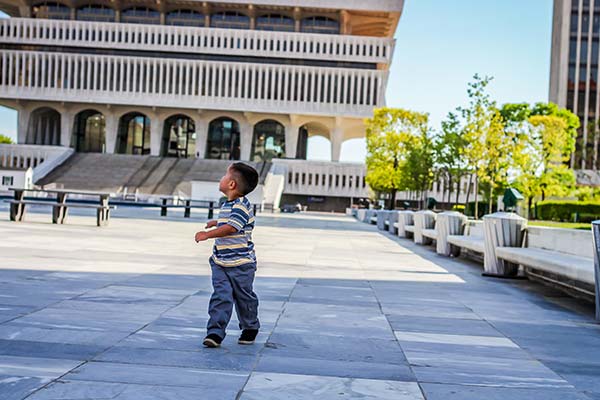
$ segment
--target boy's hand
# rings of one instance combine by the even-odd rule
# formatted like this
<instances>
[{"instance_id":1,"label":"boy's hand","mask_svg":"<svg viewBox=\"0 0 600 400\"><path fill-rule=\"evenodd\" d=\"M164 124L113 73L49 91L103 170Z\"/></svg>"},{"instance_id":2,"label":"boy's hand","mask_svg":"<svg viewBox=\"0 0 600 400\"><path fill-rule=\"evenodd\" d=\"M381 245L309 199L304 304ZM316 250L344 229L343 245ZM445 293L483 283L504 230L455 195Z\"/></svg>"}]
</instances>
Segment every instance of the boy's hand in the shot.
<instances>
[{"instance_id":1,"label":"boy's hand","mask_svg":"<svg viewBox=\"0 0 600 400\"><path fill-rule=\"evenodd\" d=\"M200 231L202 232L197 232L195 235L195 240L197 243L202 241L206 241L209 237L207 232Z\"/></svg>"},{"instance_id":2,"label":"boy's hand","mask_svg":"<svg viewBox=\"0 0 600 400\"><path fill-rule=\"evenodd\" d=\"M212 228L217 226L217 221L215 220L211 220L209 221L208 221L205 227L205 229L207 229Z\"/></svg>"}]
</instances>

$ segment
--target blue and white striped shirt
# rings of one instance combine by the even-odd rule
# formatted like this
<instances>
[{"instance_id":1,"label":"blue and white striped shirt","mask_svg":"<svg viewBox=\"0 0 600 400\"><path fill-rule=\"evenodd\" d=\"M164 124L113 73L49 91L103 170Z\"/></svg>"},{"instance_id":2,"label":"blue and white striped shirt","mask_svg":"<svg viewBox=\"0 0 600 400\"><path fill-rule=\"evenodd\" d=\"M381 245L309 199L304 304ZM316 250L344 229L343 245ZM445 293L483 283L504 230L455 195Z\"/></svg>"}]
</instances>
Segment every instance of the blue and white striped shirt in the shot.
<instances>
[{"instance_id":1,"label":"blue and white striped shirt","mask_svg":"<svg viewBox=\"0 0 600 400\"><path fill-rule=\"evenodd\" d=\"M256 259L252 239L252 232L255 224L255 220L250 202L246 197L241 197L231 201L227 201L221 206L217 223L217 227L225 225L229 225L235 228L236 232L228 236L215 239L212 258L215 263L223 267L234 267L251 263L256 263Z\"/></svg>"}]
</instances>

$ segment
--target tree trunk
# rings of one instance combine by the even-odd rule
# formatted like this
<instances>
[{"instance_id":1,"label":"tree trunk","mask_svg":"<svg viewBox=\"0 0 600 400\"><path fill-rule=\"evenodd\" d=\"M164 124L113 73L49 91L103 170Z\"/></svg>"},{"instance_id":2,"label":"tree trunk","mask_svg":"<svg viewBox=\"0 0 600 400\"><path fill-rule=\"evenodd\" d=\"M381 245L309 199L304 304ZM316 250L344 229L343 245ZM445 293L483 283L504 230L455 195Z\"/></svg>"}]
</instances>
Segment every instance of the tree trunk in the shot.
<instances>
[{"instance_id":1,"label":"tree trunk","mask_svg":"<svg viewBox=\"0 0 600 400\"><path fill-rule=\"evenodd\" d=\"M395 210L396 200L397 189L393 189L391 193L390 199L389 210Z\"/></svg>"},{"instance_id":2,"label":"tree trunk","mask_svg":"<svg viewBox=\"0 0 600 400\"><path fill-rule=\"evenodd\" d=\"M476 174L475 179L475 219L478 220L478 201L479 203L478 196L478 191L479 189L478 184L479 184L478 180L478 176Z\"/></svg>"},{"instance_id":3,"label":"tree trunk","mask_svg":"<svg viewBox=\"0 0 600 400\"><path fill-rule=\"evenodd\" d=\"M467 206L469 202L470 198L471 188L472 190L473 179L473 175L471 174L470 173L468 187L466 197L465 206Z\"/></svg>"},{"instance_id":4,"label":"tree trunk","mask_svg":"<svg viewBox=\"0 0 600 400\"><path fill-rule=\"evenodd\" d=\"M527 217L527 219L530 219L531 210L532 210L533 197L531 196L529 196L528 199ZM535 216L534 217L535 219Z\"/></svg>"},{"instance_id":5,"label":"tree trunk","mask_svg":"<svg viewBox=\"0 0 600 400\"><path fill-rule=\"evenodd\" d=\"M493 202L494 204L493 194L494 188L493 183L490 182L490 186L489 201L489 206L488 210L489 214L492 214L493 212Z\"/></svg>"},{"instance_id":6,"label":"tree trunk","mask_svg":"<svg viewBox=\"0 0 600 400\"><path fill-rule=\"evenodd\" d=\"M456 205L459 203L459 199L461 187L462 179L463 176L460 174L459 173L458 180L458 185L456 193L456 197L455 200L454 205Z\"/></svg>"}]
</instances>

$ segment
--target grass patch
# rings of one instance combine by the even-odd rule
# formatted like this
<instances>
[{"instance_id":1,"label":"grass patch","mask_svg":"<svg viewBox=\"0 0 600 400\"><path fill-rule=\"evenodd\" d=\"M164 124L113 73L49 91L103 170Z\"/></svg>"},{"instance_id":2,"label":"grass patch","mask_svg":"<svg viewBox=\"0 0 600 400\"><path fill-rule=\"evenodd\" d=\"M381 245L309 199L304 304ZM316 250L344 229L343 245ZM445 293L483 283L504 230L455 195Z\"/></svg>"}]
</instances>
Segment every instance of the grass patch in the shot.
<instances>
[{"instance_id":1,"label":"grass patch","mask_svg":"<svg viewBox=\"0 0 600 400\"><path fill-rule=\"evenodd\" d=\"M591 223L578 223L566 222L544 221L535 221L529 220L528 223L529 226L541 226L545 227L564 228L572 229L587 230L591 230Z\"/></svg>"}]
</instances>

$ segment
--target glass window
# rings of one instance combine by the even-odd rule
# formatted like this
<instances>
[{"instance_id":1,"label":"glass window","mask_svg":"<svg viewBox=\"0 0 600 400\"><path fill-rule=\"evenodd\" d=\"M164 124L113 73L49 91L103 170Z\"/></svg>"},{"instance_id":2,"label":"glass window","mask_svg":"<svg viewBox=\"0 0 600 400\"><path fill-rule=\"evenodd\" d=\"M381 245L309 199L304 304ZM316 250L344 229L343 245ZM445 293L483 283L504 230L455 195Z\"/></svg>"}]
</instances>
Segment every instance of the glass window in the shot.
<instances>
[{"instance_id":1,"label":"glass window","mask_svg":"<svg viewBox=\"0 0 600 400\"><path fill-rule=\"evenodd\" d=\"M282 15L271 14L257 17L256 22L256 30L277 31L287 31L291 32L295 31L295 22L292 18Z\"/></svg>"},{"instance_id":2,"label":"glass window","mask_svg":"<svg viewBox=\"0 0 600 400\"><path fill-rule=\"evenodd\" d=\"M576 61L577 53L577 40L575 39L571 39L570 42L569 58L570 62L574 62Z\"/></svg>"},{"instance_id":3,"label":"glass window","mask_svg":"<svg viewBox=\"0 0 600 400\"><path fill-rule=\"evenodd\" d=\"M582 31L582 36L587 36L589 27L590 20L589 18L589 14L585 13L582 16L582 23L581 27Z\"/></svg>"},{"instance_id":4,"label":"glass window","mask_svg":"<svg viewBox=\"0 0 600 400\"><path fill-rule=\"evenodd\" d=\"M586 63L587 62L588 48L588 43L587 39L583 39L581 42L580 53L580 59L582 63Z\"/></svg>"},{"instance_id":5,"label":"glass window","mask_svg":"<svg viewBox=\"0 0 600 400\"><path fill-rule=\"evenodd\" d=\"M237 12L219 12L211 15L211 27L216 28L239 29L250 29L250 19L247 15Z\"/></svg>"},{"instance_id":6,"label":"glass window","mask_svg":"<svg viewBox=\"0 0 600 400\"><path fill-rule=\"evenodd\" d=\"M157 11L147 7L134 7L122 11L121 16L121 22L125 23L148 24L160 24L160 13Z\"/></svg>"},{"instance_id":7,"label":"glass window","mask_svg":"<svg viewBox=\"0 0 600 400\"><path fill-rule=\"evenodd\" d=\"M285 129L283 125L276 121L272 120L265 120L255 125L252 146L251 160L256 162L265 161L270 161L274 158L285 158Z\"/></svg>"},{"instance_id":8,"label":"glass window","mask_svg":"<svg viewBox=\"0 0 600 400\"><path fill-rule=\"evenodd\" d=\"M162 156L165 157L188 158L193 158L195 155L195 150L196 134L194 121L186 116L182 115L177 115L167 119L164 125L162 151Z\"/></svg>"},{"instance_id":9,"label":"glass window","mask_svg":"<svg viewBox=\"0 0 600 400\"><path fill-rule=\"evenodd\" d=\"M115 12L112 8L102 5L91 4L78 8L76 14L76 20L87 21L110 22L115 22Z\"/></svg>"},{"instance_id":10,"label":"glass window","mask_svg":"<svg viewBox=\"0 0 600 400\"><path fill-rule=\"evenodd\" d=\"M144 115L139 113L131 113L121 117L120 121L117 147L118 153L123 154L143 155L150 154L150 119Z\"/></svg>"},{"instance_id":11,"label":"glass window","mask_svg":"<svg viewBox=\"0 0 600 400\"><path fill-rule=\"evenodd\" d=\"M330 18L321 16L315 16L311 17L302 19L301 24L301 32L311 33L334 34L339 34L340 31L339 22Z\"/></svg>"},{"instance_id":12,"label":"glass window","mask_svg":"<svg viewBox=\"0 0 600 400\"><path fill-rule=\"evenodd\" d=\"M53 2L45 2L34 6L32 10L33 10L33 15L35 18L50 19L69 20L71 17L71 13L70 9L66 6L62 4Z\"/></svg>"},{"instance_id":13,"label":"glass window","mask_svg":"<svg viewBox=\"0 0 600 400\"><path fill-rule=\"evenodd\" d=\"M105 117L100 113L94 110L86 110L77 114L75 118L74 129L72 137L72 147L78 152L97 152L101 153L105 152Z\"/></svg>"},{"instance_id":14,"label":"glass window","mask_svg":"<svg viewBox=\"0 0 600 400\"><path fill-rule=\"evenodd\" d=\"M5 186L10 186L14 185L14 177L10 176L3 176L2 179L2 185Z\"/></svg>"},{"instance_id":15,"label":"glass window","mask_svg":"<svg viewBox=\"0 0 600 400\"><path fill-rule=\"evenodd\" d=\"M573 13L571 14L570 31L571 33L575 33L576 34L578 30L578 13Z\"/></svg>"},{"instance_id":16,"label":"glass window","mask_svg":"<svg viewBox=\"0 0 600 400\"><path fill-rule=\"evenodd\" d=\"M240 160L240 133L238 121L228 118L219 118L210 123L209 128L205 158L210 159L236 160Z\"/></svg>"},{"instance_id":17,"label":"glass window","mask_svg":"<svg viewBox=\"0 0 600 400\"><path fill-rule=\"evenodd\" d=\"M166 25L188 26L203 27L205 23L204 15L198 12L191 10L178 10L170 12L166 15Z\"/></svg>"}]
</instances>

